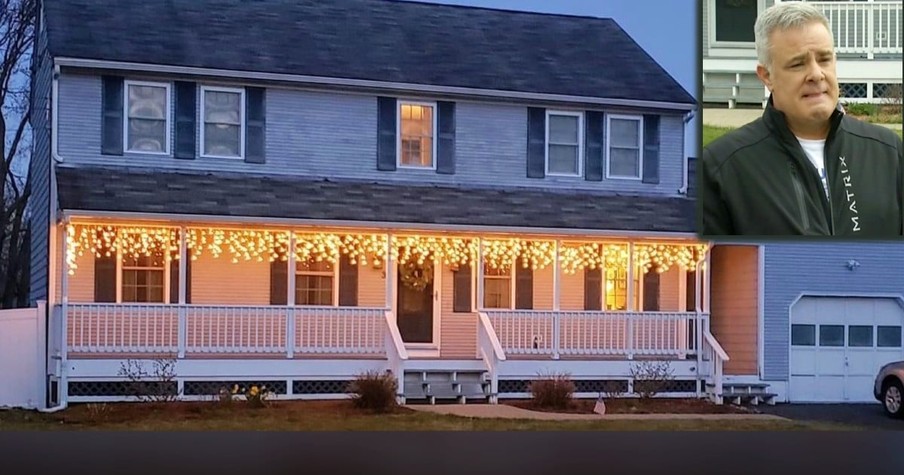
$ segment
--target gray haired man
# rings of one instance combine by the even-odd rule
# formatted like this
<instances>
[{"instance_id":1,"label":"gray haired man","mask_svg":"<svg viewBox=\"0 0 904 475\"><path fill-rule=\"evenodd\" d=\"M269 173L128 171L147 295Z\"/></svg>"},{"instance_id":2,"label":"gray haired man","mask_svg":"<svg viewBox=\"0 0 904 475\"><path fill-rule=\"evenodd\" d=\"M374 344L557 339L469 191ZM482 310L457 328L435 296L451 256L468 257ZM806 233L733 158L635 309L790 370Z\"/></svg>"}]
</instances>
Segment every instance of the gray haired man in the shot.
<instances>
[{"instance_id":1,"label":"gray haired man","mask_svg":"<svg viewBox=\"0 0 904 475\"><path fill-rule=\"evenodd\" d=\"M839 87L836 75L836 59L829 22L817 8L802 2L783 3L764 10L755 23L755 38L758 61L757 74L770 93L763 115L754 121L715 140L703 149L698 174L700 234L707 236L741 235L752 236L843 236L847 238L891 238L904 236L904 146L901 139L890 129L860 121L846 115L838 101Z\"/></svg>"}]
</instances>

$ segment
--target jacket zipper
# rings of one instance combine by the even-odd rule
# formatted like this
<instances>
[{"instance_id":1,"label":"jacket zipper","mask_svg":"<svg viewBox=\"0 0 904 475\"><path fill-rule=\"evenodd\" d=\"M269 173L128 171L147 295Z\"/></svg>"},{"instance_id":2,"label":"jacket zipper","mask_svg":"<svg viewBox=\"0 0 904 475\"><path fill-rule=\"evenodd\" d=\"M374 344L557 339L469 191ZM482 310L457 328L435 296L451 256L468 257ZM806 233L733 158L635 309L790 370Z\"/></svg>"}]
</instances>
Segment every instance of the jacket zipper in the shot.
<instances>
[{"instance_id":1,"label":"jacket zipper","mask_svg":"<svg viewBox=\"0 0 904 475\"><path fill-rule=\"evenodd\" d=\"M797 196L799 208L802 218L804 229L810 229L809 218L805 205L804 192L797 173L792 164L791 168L792 176L792 180Z\"/></svg>"}]
</instances>

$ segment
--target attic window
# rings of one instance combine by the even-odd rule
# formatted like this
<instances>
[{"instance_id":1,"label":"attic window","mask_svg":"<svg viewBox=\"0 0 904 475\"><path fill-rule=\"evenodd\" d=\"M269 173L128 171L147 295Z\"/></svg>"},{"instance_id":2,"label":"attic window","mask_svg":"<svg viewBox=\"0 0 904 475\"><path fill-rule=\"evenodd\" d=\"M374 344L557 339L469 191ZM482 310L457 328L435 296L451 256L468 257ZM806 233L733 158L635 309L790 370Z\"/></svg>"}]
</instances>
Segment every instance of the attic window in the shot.
<instances>
[{"instance_id":1,"label":"attic window","mask_svg":"<svg viewBox=\"0 0 904 475\"><path fill-rule=\"evenodd\" d=\"M398 166L404 168L418 168L435 169L435 149L436 123L435 104L431 103L405 102L399 101L399 147Z\"/></svg>"},{"instance_id":2,"label":"attic window","mask_svg":"<svg viewBox=\"0 0 904 475\"><path fill-rule=\"evenodd\" d=\"M244 136L245 104L244 89L206 86L202 88L201 112L203 120L201 131L202 156L216 158L244 158Z\"/></svg>"},{"instance_id":3,"label":"attic window","mask_svg":"<svg viewBox=\"0 0 904 475\"><path fill-rule=\"evenodd\" d=\"M168 83L162 83L131 81L126 81L125 85L127 93L124 130L126 151L132 152L165 154L169 154L169 140L170 118L169 109L170 87Z\"/></svg>"}]
</instances>

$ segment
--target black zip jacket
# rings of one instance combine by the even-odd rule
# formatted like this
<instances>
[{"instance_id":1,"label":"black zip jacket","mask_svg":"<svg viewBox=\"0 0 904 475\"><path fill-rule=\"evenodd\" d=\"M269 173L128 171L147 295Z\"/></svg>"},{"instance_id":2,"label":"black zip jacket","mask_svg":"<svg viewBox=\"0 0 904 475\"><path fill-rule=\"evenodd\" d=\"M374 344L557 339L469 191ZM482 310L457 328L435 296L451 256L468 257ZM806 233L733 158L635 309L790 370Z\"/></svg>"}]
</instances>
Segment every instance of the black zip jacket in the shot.
<instances>
[{"instance_id":1,"label":"black zip jacket","mask_svg":"<svg viewBox=\"0 0 904 475\"><path fill-rule=\"evenodd\" d=\"M697 177L699 232L706 236L744 235L750 236L799 235L883 239L904 236L904 146L901 139L890 129L860 121L844 114L840 106L831 116L824 157L830 200L826 195L817 171L788 127L784 114L774 108L770 97L762 117L715 140L703 149Z\"/></svg>"}]
</instances>

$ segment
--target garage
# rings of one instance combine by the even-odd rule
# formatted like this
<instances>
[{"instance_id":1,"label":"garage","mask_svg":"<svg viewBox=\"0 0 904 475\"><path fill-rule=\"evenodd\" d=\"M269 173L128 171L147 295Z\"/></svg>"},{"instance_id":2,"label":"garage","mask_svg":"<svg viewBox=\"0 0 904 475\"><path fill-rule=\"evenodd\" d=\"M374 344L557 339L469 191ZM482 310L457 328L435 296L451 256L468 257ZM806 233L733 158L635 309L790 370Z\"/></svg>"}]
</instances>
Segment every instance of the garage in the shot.
<instances>
[{"instance_id":1,"label":"garage","mask_svg":"<svg viewBox=\"0 0 904 475\"><path fill-rule=\"evenodd\" d=\"M899 299L874 297L828 297L804 296L792 305L790 313L790 374L788 395L791 402L848 402L852 403L877 402L872 393L874 378L879 368L886 363L904 359L904 347L902 343L904 323L904 308Z\"/></svg>"}]
</instances>

